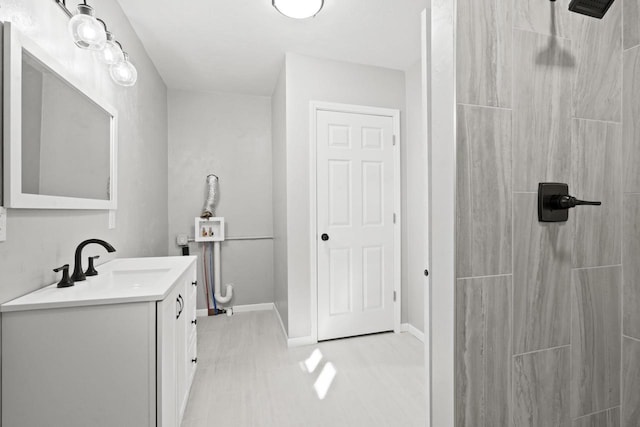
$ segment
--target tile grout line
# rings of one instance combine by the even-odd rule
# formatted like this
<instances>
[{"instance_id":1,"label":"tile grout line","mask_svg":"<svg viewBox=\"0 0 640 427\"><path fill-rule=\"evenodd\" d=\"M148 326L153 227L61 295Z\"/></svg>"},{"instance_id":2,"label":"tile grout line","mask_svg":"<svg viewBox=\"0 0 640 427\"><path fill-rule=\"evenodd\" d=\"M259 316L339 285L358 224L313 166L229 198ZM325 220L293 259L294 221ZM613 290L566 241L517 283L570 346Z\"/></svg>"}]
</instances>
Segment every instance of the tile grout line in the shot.
<instances>
[{"instance_id":1,"label":"tile grout line","mask_svg":"<svg viewBox=\"0 0 640 427\"><path fill-rule=\"evenodd\" d=\"M475 276L461 277L455 279L457 280L467 280L480 279L493 278L506 277L513 276L513 274L511 273L507 273L503 274L492 275L480 276Z\"/></svg>"},{"instance_id":2,"label":"tile grout line","mask_svg":"<svg viewBox=\"0 0 640 427\"><path fill-rule=\"evenodd\" d=\"M603 124L617 125L621 126L622 124L622 120L617 122L615 121L586 118L576 116L572 116L571 119L574 120L590 122L602 123Z\"/></svg>"},{"instance_id":3,"label":"tile grout line","mask_svg":"<svg viewBox=\"0 0 640 427\"><path fill-rule=\"evenodd\" d=\"M599 414L608 412L617 408L621 408L621 404L620 404L601 410L600 410L573 418L571 419L574 421L584 418Z\"/></svg>"},{"instance_id":4,"label":"tile grout line","mask_svg":"<svg viewBox=\"0 0 640 427\"><path fill-rule=\"evenodd\" d=\"M462 103L458 102L457 105L468 107L483 108L493 109L497 110L508 111L512 112L513 108L500 107L483 105L478 104L474 104Z\"/></svg>"},{"instance_id":5,"label":"tile grout line","mask_svg":"<svg viewBox=\"0 0 640 427\"><path fill-rule=\"evenodd\" d=\"M615 264L613 265L596 266L586 267L577 267L570 269L573 271L591 270L598 269L611 268L622 267L622 264Z\"/></svg>"},{"instance_id":6,"label":"tile grout line","mask_svg":"<svg viewBox=\"0 0 640 427\"><path fill-rule=\"evenodd\" d=\"M512 356L513 358L521 356L529 355L539 353L546 351L556 350L559 349L566 348L570 348L572 344L564 344L564 345L553 347L537 350L535 350L527 352L515 354Z\"/></svg>"},{"instance_id":7,"label":"tile grout line","mask_svg":"<svg viewBox=\"0 0 640 427\"><path fill-rule=\"evenodd\" d=\"M623 334L622 337L636 342L640 343L640 339L638 338L636 338Z\"/></svg>"}]
</instances>

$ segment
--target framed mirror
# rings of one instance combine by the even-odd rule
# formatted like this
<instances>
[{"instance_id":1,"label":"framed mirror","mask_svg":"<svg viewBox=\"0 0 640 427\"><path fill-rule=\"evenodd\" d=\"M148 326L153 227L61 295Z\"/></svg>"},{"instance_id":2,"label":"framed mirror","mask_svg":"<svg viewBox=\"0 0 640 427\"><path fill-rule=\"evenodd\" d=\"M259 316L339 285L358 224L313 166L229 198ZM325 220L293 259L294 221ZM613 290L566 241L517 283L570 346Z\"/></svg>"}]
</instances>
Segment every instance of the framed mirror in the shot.
<instances>
[{"instance_id":1,"label":"framed mirror","mask_svg":"<svg viewBox=\"0 0 640 427\"><path fill-rule=\"evenodd\" d=\"M94 209L115 210L117 206L117 113L115 109L35 43L18 32L8 22L3 25L4 115L4 206L10 208L53 209Z\"/></svg>"}]
</instances>

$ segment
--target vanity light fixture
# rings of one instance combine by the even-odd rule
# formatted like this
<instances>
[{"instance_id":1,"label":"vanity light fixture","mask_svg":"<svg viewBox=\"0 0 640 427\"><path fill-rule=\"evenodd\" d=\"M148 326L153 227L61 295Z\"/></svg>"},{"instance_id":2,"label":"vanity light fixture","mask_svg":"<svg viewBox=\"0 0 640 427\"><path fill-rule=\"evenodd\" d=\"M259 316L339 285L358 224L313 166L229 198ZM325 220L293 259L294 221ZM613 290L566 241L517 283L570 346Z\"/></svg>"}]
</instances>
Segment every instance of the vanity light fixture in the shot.
<instances>
[{"instance_id":1,"label":"vanity light fixture","mask_svg":"<svg viewBox=\"0 0 640 427\"><path fill-rule=\"evenodd\" d=\"M313 17L319 13L324 4L324 0L272 0L273 7L285 16L297 19L304 19Z\"/></svg>"},{"instance_id":2,"label":"vanity light fixture","mask_svg":"<svg viewBox=\"0 0 640 427\"><path fill-rule=\"evenodd\" d=\"M82 49L101 51L105 46L107 39L105 28L94 16L94 12L92 7L88 5L86 3L77 5L77 12L69 21L68 28L75 44Z\"/></svg>"},{"instance_id":3,"label":"vanity light fixture","mask_svg":"<svg viewBox=\"0 0 640 427\"><path fill-rule=\"evenodd\" d=\"M93 8L87 4L86 0L77 6L77 11L74 15L66 6L66 0L54 0L63 11L70 19L68 25L69 31L75 44L80 48L94 51L95 56L102 62L109 66L109 73L114 82L123 86L133 86L137 80L137 71L134 65L130 62L129 57L124 51L121 44L115 39L112 33L108 31L106 23L102 20L95 17Z\"/></svg>"},{"instance_id":4,"label":"vanity light fixture","mask_svg":"<svg viewBox=\"0 0 640 427\"><path fill-rule=\"evenodd\" d=\"M106 30L106 40L105 47L100 51L95 52L96 57L102 62L108 65L112 65L124 60L124 54L120 45L114 38L112 33Z\"/></svg>"},{"instance_id":5,"label":"vanity light fixture","mask_svg":"<svg viewBox=\"0 0 640 427\"><path fill-rule=\"evenodd\" d=\"M123 86L132 86L136 84L137 78L137 71L134 65L129 61L129 57L127 53L123 52L123 59L117 63L110 66L109 71L112 79L117 83Z\"/></svg>"}]
</instances>

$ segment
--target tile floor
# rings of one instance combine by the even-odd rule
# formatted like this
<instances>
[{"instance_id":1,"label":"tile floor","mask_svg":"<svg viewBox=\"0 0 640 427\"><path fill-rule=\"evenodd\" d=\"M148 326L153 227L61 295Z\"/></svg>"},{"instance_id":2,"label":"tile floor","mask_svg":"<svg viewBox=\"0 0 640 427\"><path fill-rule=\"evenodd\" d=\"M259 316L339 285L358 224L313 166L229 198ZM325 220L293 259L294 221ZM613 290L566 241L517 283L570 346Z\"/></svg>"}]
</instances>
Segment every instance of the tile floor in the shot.
<instances>
[{"instance_id":1,"label":"tile floor","mask_svg":"<svg viewBox=\"0 0 640 427\"><path fill-rule=\"evenodd\" d=\"M330 427L389 426L398 427L425 426L425 409L423 344L411 335L389 333L325 342L316 345L288 349L276 314L272 311L238 313L229 319L225 316L200 318L198 325L198 368L183 421L182 427L227 426ZM319 399L314 384L325 366L329 362L335 367L336 373L324 399ZM313 374L303 369L304 362L318 348L323 356Z\"/></svg>"}]
</instances>

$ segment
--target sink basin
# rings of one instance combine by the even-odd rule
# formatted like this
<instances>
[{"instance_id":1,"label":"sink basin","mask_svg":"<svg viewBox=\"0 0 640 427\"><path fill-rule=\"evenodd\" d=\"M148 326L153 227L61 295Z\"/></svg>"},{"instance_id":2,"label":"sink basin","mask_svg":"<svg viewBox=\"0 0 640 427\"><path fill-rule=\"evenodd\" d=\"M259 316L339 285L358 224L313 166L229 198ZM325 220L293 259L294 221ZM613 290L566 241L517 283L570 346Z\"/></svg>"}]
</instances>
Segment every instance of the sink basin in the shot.
<instances>
[{"instance_id":1,"label":"sink basin","mask_svg":"<svg viewBox=\"0 0 640 427\"><path fill-rule=\"evenodd\" d=\"M116 270L108 272L101 276L96 276L96 282L105 282L104 284L111 287L132 288L138 288L152 286L162 279L164 275L172 270L168 268L163 268L161 269L125 270ZM93 282L94 278L90 278L88 282Z\"/></svg>"}]
</instances>

